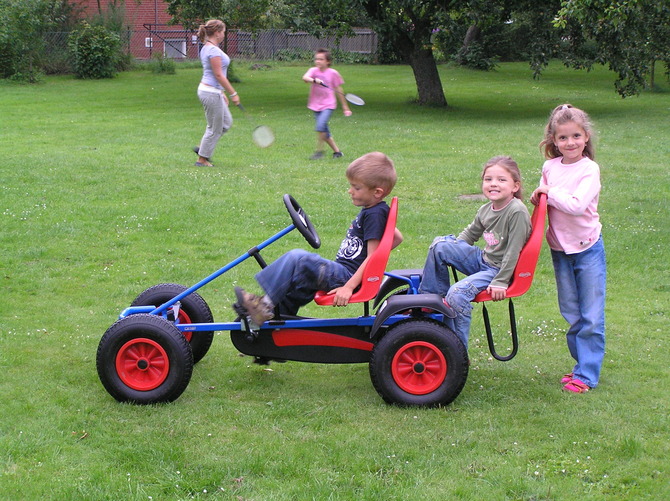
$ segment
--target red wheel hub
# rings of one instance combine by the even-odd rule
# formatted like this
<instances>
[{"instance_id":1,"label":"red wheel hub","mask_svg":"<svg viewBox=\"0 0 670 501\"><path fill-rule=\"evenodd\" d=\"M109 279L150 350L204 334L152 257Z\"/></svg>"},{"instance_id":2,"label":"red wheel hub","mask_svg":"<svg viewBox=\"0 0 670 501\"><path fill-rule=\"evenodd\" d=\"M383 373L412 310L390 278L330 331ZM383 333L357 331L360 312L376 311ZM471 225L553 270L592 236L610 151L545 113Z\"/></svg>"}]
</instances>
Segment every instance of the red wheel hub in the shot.
<instances>
[{"instance_id":1,"label":"red wheel hub","mask_svg":"<svg viewBox=\"0 0 670 501\"><path fill-rule=\"evenodd\" d=\"M395 381L402 390L415 395L424 395L434 391L443 383L447 373L447 362L442 352L433 344L422 341L416 341L404 345L394 356L391 366L392 375Z\"/></svg>"},{"instance_id":2,"label":"red wheel hub","mask_svg":"<svg viewBox=\"0 0 670 501\"><path fill-rule=\"evenodd\" d=\"M167 353L158 342L146 338L136 338L125 343L118 352L116 358L116 367L117 373L122 382L132 389L140 391L148 391L159 387L167 378L169 371L169 359Z\"/></svg>"},{"instance_id":3,"label":"red wheel hub","mask_svg":"<svg viewBox=\"0 0 670 501\"><path fill-rule=\"evenodd\" d=\"M188 324L192 323L192 322L188 314L182 309L180 309L178 315L178 324ZM186 339L190 344L194 332L188 331L181 331L182 334Z\"/></svg>"}]
</instances>

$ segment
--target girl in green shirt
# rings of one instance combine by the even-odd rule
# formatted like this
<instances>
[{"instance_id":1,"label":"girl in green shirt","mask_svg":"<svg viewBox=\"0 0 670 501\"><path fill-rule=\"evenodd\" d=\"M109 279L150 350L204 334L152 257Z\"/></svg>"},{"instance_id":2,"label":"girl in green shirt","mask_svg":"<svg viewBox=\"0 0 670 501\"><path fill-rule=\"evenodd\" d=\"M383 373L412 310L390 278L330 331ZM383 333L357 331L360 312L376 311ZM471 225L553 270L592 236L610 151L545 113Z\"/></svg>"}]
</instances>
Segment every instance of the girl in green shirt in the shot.
<instances>
[{"instance_id":1,"label":"girl in green shirt","mask_svg":"<svg viewBox=\"0 0 670 501\"><path fill-rule=\"evenodd\" d=\"M433 293L443 295L445 303L453 309L456 315L454 319L445 319L467 348L471 319L472 301L479 292L486 289L495 302L504 299L521 250L530 234L531 226L529 213L522 201L521 176L517 163L508 156L497 156L486 162L482 172L482 192L489 201L479 209L474 220L456 237L452 235L437 237L431 244L423 271L419 293ZM451 286L449 266L452 266L466 277ZM473 244L481 238L486 242L483 249Z\"/></svg>"}]
</instances>

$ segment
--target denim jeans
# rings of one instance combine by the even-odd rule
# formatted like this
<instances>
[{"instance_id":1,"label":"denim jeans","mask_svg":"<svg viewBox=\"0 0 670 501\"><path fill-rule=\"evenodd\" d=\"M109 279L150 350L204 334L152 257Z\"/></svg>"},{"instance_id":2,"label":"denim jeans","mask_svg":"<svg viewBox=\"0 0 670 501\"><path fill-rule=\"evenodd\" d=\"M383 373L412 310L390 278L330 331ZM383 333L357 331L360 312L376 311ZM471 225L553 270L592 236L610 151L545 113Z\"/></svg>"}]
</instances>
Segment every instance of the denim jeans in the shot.
<instances>
[{"instance_id":1,"label":"denim jeans","mask_svg":"<svg viewBox=\"0 0 670 501\"><path fill-rule=\"evenodd\" d=\"M255 278L261 286L274 305L279 307L281 314L296 315L300 307L307 304L313 300L316 292L320 290L328 291L336 287L342 286L351 278L352 274L345 266L312 253L299 249L295 249L286 253L256 274Z\"/></svg>"},{"instance_id":2,"label":"denim jeans","mask_svg":"<svg viewBox=\"0 0 670 501\"><path fill-rule=\"evenodd\" d=\"M445 318L445 322L458 336L467 349L471 318L472 306L471 302L478 293L487 288L500 269L484 262L482 249L457 238L453 235L436 237L430 247L424 267L419 293L434 293L445 297L448 304L453 308L457 315L454 319ZM451 286L449 265L467 276Z\"/></svg>"},{"instance_id":3,"label":"denim jeans","mask_svg":"<svg viewBox=\"0 0 670 501\"><path fill-rule=\"evenodd\" d=\"M320 111L315 111L314 114L316 124L314 129L318 132L324 132L326 135L326 139L330 138L331 135L328 123L334 110L332 109L327 109Z\"/></svg>"},{"instance_id":4,"label":"denim jeans","mask_svg":"<svg viewBox=\"0 0 670 501\"><path fill-rule=\"evenodd\" d=\"M576 362L573 371L574 377L582 381L592 388L597 386L605 353L605 316L606 258L602 235L593 246L582 252L570 255L560 251L551 251L557 286L559 308L562 315L569 325L566 337L570 354Z\"/></svg>"}]
</instances>

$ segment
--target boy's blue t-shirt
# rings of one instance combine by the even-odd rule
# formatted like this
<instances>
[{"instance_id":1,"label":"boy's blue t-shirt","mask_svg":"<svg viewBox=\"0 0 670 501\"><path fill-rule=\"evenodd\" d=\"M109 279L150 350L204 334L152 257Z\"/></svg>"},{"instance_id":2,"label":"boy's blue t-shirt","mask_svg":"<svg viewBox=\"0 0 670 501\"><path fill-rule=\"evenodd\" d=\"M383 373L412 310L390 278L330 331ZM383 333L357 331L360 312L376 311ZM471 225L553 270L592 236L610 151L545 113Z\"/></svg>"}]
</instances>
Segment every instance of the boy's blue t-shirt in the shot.
<instances>
[{"instance_id":1,"label":"boy's blue t-shirt","mask_svg":"<svg viewBox=\"0 0 670 501\"><path fill-rule=\"evenodd\" d=\"M383 201L369 208L363 208L352 222L343 241L337 253L335 261L344 266L351 271L352 275L356 272L367 256L367 248L366 241L373 239L380 240L383 235L390 209L386 202Z\"/></svg>"}]
</instances>

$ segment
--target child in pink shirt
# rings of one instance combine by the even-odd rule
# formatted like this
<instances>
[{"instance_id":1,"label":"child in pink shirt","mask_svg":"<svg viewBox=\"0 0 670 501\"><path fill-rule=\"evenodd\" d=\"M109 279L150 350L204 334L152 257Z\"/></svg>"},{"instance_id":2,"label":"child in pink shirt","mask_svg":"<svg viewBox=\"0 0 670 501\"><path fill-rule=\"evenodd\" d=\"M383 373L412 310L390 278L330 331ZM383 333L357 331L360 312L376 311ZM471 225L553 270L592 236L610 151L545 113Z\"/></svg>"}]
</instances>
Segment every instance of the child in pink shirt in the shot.
<instances>
[{"instance_id":1,"label":"child in pink shirt","mask_svg":"<svg viewBox=\"0 0 670 501\"><path fill-rule=\"evenodd\" d=\"M540 145L547 159L543 165L540 185L531 196L531 202L537 205L540 193L547 193L549 226L546 236L550 247L556 278L559 306L562 315L569 325L566 337L570 354L576 362L571 373L564 375L561 381L565 390L576 393L583 393L597 386L605 353L605 313L606 261L598 210L599 194L601 187L599 166L594 160L592 125L586 112L567 104L554 108L545 130L545 136Z\"/></svg>"},{"instance_id":2,"label":"child in pink shirt","mask_svg":"<svg viewBox=\"0 0 670 501\"><path fill-rule=\"evenodd\" d=\"M339 72L329 66L332 64L332 57L328 49L318 49L314 57L315 66L309 69L302 77L303 81L311 85L307 107L314 112L316 124L315 128L317 136L316 151L310 158L315 160L323 157L324 143L329 145L333 151L333 158L339 158L343 155L332 137L328 123L333 112L337 107L336 92L346 117L352 114L344 97L342 86L344 82Z\"/></svg>"}]
</instances>

